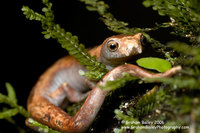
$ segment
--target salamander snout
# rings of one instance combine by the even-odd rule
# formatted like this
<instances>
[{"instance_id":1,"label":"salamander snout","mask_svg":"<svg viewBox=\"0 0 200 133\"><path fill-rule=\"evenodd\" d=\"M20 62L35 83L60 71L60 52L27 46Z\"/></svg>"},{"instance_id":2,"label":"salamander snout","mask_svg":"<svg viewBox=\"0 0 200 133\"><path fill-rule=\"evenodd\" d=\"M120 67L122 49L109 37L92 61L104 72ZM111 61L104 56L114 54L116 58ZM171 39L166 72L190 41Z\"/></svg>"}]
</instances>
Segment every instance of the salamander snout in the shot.
<instances>
[{"instance_id":1,"label":"salamander snout","mask_svg":"<svg viewBox=\"0 0 200 133\"><path fill-rule=\"evenodd\" d=\"M138 33L134 35L129 35L125 36L119 41L121 41L120 45L121 47L120 51L121 49L121 53L123 53L127 56L133 56L139 54L143 53L142 52L142 46L144 42L143 43L144 38L143 34L139 33Z\"/></svg>"}]
</instances>

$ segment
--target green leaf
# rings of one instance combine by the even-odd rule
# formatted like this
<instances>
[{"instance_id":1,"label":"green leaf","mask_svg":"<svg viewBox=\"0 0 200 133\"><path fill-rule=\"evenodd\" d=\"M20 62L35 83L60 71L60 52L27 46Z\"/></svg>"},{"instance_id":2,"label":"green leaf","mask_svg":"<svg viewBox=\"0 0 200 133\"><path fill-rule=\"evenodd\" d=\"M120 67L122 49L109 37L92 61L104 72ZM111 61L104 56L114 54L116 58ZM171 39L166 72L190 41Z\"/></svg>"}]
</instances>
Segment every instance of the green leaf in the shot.
<instances>
[{"instance_id":1,"label":"green leaf","mask_svg":"<svg viewBox=\"0 0 200 133\"><path fill-rule=\"evenodd\" d=\"M145 57L147 58L143 58L139 59L136 61L138 65L144 68L156 70L160 72L164 72L170 69L171 67L171 65L169 61L159 58L151 57Z\"/></svg>"},{"instance_id":2,"label":"green leaf","mask_svg":"<svg viewBox=\"0 0 200 133\"><path fill-rule=\"evenodd\" d=\"M46 39L50 39L51 37L51 35L49 34L45 34L44 37Z\"/></svg>"},{"instance_id":3,"label":"green leaf","mask_svg":"<svg viewBox=\"0 0 200 133\"><path fill-rule=\"evenodd\" d=\"M44 12L48 12L49 11L48 8L44 7L45 8L42 8L43 13Z\"/></svg>"},{"instance_id":4,"label":"green leaf","mask_svg":"<svg viewBox=\"0 0 200 133\"><path fill-rule=\"evenodd\" d=\"M14 108L15 109L9 109L2 112L0 112L0 119L10 118L10 117L14 116L18 113L18 109Z\"/></svg>"},{"instance_id":5,"label":"green leaf","mask_svg":"<svg viewBox=\"0 0 200 133\"><path fill-rule=\"evenodd\" d=\"M17 104L17 100L14 88L13 87L10 83L6 82L6 84L5 85L7 90L8 96L12 101L13 102L16 104Z\"/></svg>"},{"instance_id":6,"label":"green leaf","mask_svg":"<svg viewBox=\"0 0 200 133\"><path fill-rule=\"evenodd\" d=\"M97 9L97 8L90 6L86 6L86 8L90 11L96 11Z\"/></svg>"},{"instance_id":7,"label":"green leaf","mask_svg":"<svg viewBox=\"0 0 200 133\"><path fill-rule=\"evenodd\" d=\"M151 1L143 1L143 3L142 4L146 7L150 7L151 5Z\"/></svg>"}]
</instances>

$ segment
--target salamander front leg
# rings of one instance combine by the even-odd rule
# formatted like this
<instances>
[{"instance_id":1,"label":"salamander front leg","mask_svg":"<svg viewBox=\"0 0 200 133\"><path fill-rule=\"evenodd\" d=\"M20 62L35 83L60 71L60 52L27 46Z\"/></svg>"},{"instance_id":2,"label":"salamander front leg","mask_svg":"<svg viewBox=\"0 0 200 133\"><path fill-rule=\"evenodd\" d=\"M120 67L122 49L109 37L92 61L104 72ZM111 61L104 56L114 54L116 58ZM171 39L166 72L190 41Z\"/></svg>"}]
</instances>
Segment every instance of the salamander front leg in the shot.
<instances>
[{"instance_id":1,"label":"salamander front leg","mask_svg":"<svg viewBox=\"0 0 200 133\"><path fill-rule=\"evenodd\" d=\"M170 77L177 73L180 69L181 71L181 66L178 66L174 67L163 73L153 73L146 70L142 68L132 64L124 64L126 65L122 65L117 67L112 70L113 72L117 73L121 73L125 72L133 76L135 76L141 78L153 78L166 77Z\"/></svg>"}]
</instances>

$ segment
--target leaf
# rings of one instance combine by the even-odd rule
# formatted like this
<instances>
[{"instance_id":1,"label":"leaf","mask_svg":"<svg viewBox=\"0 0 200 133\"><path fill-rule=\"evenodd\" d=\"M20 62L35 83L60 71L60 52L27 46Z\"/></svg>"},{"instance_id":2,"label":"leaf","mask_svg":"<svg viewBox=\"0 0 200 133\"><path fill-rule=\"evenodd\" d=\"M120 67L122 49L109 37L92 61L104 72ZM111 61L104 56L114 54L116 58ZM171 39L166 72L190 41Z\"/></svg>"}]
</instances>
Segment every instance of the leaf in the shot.
<instances>
[{"instance_id":1,"label":"leaf","mask_svg":"<svg viewBox=\"0 0 200 133\"><path fill-rule=\"evenodd\" d=\"M17 104L17 100L14 88L13 87L10 83L6 82L6 84L5 85L7 90L8 96L11 100L13 103Z\"/></svg>"},{"instance_id":2,"label":"leaf","mask_svg":"<svg viewBox=\"0 0 200 133\"><path fill-rule=\"evenodd\" d=\"M152 3L150 2L152 1L143 1L144 2L142 4L146 7L150 7Z\"/></svg>"},{"instance_id":3,"label":"leaf","mask_svg":"<svg viewBox=\"0 0 200 133\"><path fill-rule=\"evenodd\" d=\"M97 8L90 6L86 6L86 8L90 11L96 11L97 9Z\"/></svg>"},{"instance_id":4,"label":"leaf","mask_svg":"<svg viewBox=\"0 0 200 133\"><path fill-rule=\"evenodd\" d=\"M5 111L1 112L0 113L0 119L10 118L10 117L14 116L18 113L18 109L14 108L15 109L9 109Z\"/></svg>"},{"instance_id":5,"label":"leaf","mask_svg":"<svg viewBox=\"0 0 200 133\"><path fill-rule=\"evenodd\" d=\"M48 12L49 11L48 8L44 7L45 8L42 8L43 13L44 12Z\"/></svg>"},{"instance_id":6,"label":"leaf","mask_svg":"<svg viewBox=\"0 0 200 133\"><path fill-rule=\"evenodd\" d=\"M145 57L147 58L143 58L139 59L136 61L138 65L144 68L156 70L160 72L164 72L170 69L171 67L171 65L169 61L159 58L151 57Z\"/></svg>"},{"instance_id":7,"label":"leaf","mask_svg":"<svg viewBox=\"0 0 200 133\"><path fill-rule=\"evenodd\" d=\"M51 35L49 34L45 34L44 37L46 39L50 39L51 37Z\"/></svg>"}]
</instances>

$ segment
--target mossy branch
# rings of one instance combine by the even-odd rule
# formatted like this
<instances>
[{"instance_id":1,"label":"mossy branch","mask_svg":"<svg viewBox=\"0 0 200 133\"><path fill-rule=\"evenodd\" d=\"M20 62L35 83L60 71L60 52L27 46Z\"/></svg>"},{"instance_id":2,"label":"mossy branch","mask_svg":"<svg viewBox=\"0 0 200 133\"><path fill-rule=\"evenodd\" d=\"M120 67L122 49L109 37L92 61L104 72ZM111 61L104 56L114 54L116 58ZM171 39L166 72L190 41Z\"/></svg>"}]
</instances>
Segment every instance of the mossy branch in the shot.
<instances>
[{"instance_id":1,"label":"mossy branch","mask_svg":"<svg viewBox=\"0 0 200 133\"><path fill-rule=\"evenodd\" d=\"M200 84L200 80L198 78L194 78L186 76L187 77L183 77L169 78L157 78L145 79L145 82L151 83L157 81L155 82L160 82L171 85L171 87L175 89L182 88L187 87L185 88L192 89L198 89L199 91L200 87L199 89Z\"/></svg>"},{"instance_id":2,"label":"mossy branch","mask_svg":"<svg viewBox=\"0 0 200 133\"><path fill-rule=\"evenodd\" d=\"M99 87L103 90L106 90L113 91L126 85L128 81L129 82L132 82L130 81L134 82L138 80L140 78L131 76L129 74L125 73L123 73L123 77L117 79L113 81L110 81L106 82L106 84L102 86Z\"/></svg>"},{"instance_id":3,"label":"mossy branch","mask_svg":"<svg viewBox=\"0 0 200 133\"><path fill-rule=\"evenodd\" d=\"M44 15L42 15L38 13L33 11L33 10L26 6L23 6L22 10L27 19L33 20L40 21L42 25L44 37L47 39L52 38L56 39L61 45L64 48L68 51L70 55L74 56L80 63L82 65L86 66L87 71L88 70L85 74L85 76L89 79L96 80L100 80L107 72L105 65L96 61L96 57L95 56L91 57L90 55L85 48L86 47L82 44L79 44L79 41L77 36L73 36L70 32L66 32L63 28L61 28L59 24L55 24L54 21L54 15L52 9L51 11L52 4L47 0L43 0L43 4L44 3L46 7L45 6L42 10L44 13Z\"/></svg>"},{"instance_id":4,"label":"mossy branch","mask_svg":"<svg viewBox=\"0 0 200 133\"><path fill-rule=\"evenodd\" d=\"M182 59L180 63L183 64L188 64L193 65L195 64L200 65L200 48L197 46L189 46L188 44L181 42L170 42L168 46L172 48L176 51L182 54L182 56L180 56Z\"/></svg>"},{"instance_id":5,"label":"mossy branch","mask_svg":"<svg viewBox=\"0 0 200 133\"><path fill-rule=\"evenodd\" d=\"M173 32L177 35L181 35L179 36L190 38L192 42L193 41L196 42L199 34L200 32L200 13L199 9L200 3L198 0L189 0L191 1L183 0L167 0L169 1L163 0L145 0L144 2L143 0L143 5L147 7L152 7L154 11L155 10L158 11L159 15L164 16L169 16L171 20L170 25L172 27L176 30Z\"/></svg>"}]
</instances>

